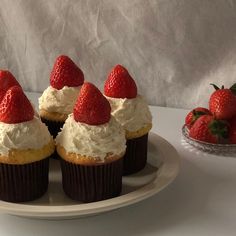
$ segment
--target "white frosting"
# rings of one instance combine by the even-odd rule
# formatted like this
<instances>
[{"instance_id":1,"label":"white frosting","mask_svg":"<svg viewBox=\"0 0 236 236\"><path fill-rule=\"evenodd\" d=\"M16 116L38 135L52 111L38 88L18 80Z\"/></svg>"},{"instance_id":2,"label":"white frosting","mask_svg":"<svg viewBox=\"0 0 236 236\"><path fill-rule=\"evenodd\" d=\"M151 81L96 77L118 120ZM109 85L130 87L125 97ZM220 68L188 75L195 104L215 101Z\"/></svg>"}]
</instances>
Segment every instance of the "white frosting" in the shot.
<instances>
[{"instance_id":1,"label":"white frosting","mask_svg":"<svg viewBox=\"0 0 236 236\"><path fill-rule=\"evenodd\" d=\"M107 154L109 153L120 156L125 152L126 146L125 133L123 129L119 123L112 117L108 123L100 125L89 125L84 123L76 122L71 114L67 119L61 131L56 138L56 143L62 145L68 153L70 152L91 157L97 158L103 161Z\"/></svg>"},{"instance_id":2,"label":"white frosting","mask_svg":"<svg viewBox=\"0 0 236 236\"><path fill-rule=\"evenodd\" d=\"M45 124L43 124L39 118L35 117L34 116L33 120L16 124L8 124L1 122L0 123L0 154L6 156L8 155L9 150L14 149L22 150L29 149L39 149L50 142L51 138L51 137Z\"/></svg>"},{"instance_id":3,"label":"white frosting","mask_svg":"<svg viewBox=\"0 0 236 236\"><path fill-rule=\"evenodd\" d=\"M144 100L142 96L138 95L137 97L132 99L120 98L116 98L106 97L110 103L112 110L112 114L123 127L125 130L133 132L138 130L144 127L148 124L152 123L152 116L149 109L147 102Z\"/></svg>"},{"instance_id":4,"label":"white frosting","mask_svg":"<svg viewBox=\"0 0 236 236\"><path fill-rule=\"evenodd\" d=\"M58 90L50 86L43 92L43 93L41 97L39 99L39 109L43 109L49 112L55 112L63 114L68 114L72 113L73 109L81 88L81 86L75 87L70 87L64 86L62 89Z\"/></svg>"}]
</instances>

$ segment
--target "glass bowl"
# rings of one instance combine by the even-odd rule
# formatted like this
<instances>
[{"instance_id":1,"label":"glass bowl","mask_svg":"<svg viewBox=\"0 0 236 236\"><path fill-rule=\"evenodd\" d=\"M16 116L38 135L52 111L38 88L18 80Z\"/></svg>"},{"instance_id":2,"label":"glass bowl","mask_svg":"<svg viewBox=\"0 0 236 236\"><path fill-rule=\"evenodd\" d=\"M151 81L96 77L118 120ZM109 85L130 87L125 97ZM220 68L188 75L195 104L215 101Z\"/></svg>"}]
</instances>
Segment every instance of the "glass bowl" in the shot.
<instances>
[{"instance_id":1,"label":"glass bowl","mask_svg":"<svg viewBox=\"0 0 236 236\"><path fill-rule=\"evenodd\" d=\"M188 128L184 125L182 128L182 134L183 138L185 141L186 142L199 150L217 155L230 156L236 156L236 144L214 144L201 141L189 137L189 132Z\"/></svg>"}]
</instances>

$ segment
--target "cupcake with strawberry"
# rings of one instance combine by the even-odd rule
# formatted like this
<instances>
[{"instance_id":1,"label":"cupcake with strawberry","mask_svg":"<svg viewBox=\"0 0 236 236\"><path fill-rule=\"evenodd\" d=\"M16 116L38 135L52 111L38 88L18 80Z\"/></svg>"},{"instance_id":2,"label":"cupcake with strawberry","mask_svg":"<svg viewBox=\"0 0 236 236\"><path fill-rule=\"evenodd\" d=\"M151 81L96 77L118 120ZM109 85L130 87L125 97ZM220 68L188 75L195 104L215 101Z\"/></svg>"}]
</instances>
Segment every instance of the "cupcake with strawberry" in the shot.
<instances>
[{"instance_id":1,"label":"cupcake with strawberry","mask_svg":"<svg viewBox=\"0 0 236 236\"><path fill-rule=\"evenodd\" d=\"M73 107L80 91L81 86L84 82L84 77L83 73L77 65L67 56L61 54L56 60L50 76L50 86L44 91L42 95L39 99L39 110L40 116L43 122L47 125L50 132L53 136L55 138L57 134L60 130L68 116L73 111Z\"/></svg>"},{"instance_id":2,"label":"cupcake with strawberry","mask_svg":"<svg viewBox=\"0 0 236 236\"><path fill-rule=\"evenodd\" d=\"M139 171L145 167L147 159L147 152L148 134L152 126L152 117L148 105L142 96L137 93L137 87L135 82L129 73L124 67L120 65L116 65L109 74L104 86L104 93L106 97L110 103L112 111L111 113L122 126L126 132L127 146L126 153L124 159L124 175L128 175Z\"/></svg>"},{"instance_id":3,"label":"cupcake with strawberry","mask_svg":"<svg viewBox=\"0 0 236 236\"><path fill-rule=\"evenodd\" d=\"M34 116L34 110L30 102L25 95L20 86L16 85L8 89L0 102L0 199L5 201L14 202L21 202L33 200L42 196L46 192L48 185L48 175L49 163L48 158L54 151L54 144L53 139L49 133L47 127L42 123L40 119ZM5 86L10 87L11 81L9 79L9 84Z\"/></svg>"},{"instance_id":4,"label":"cupcake with strawberry","mask_svg":"<svg viewBox=\"0 0 236 236\"><path fill-rule=\"evenodd\" d=\"M123 158L126 147L125 132L121 126L111 114L111 108L109 103L99 90L92 83L85 83L82 87L72 114L69 115L61 131L56 138L57 152L61 158L62 180L64 192L72 199L84 202L92 202L114 197L120 195L122 183Z\"/></svg>"}]
</instances>

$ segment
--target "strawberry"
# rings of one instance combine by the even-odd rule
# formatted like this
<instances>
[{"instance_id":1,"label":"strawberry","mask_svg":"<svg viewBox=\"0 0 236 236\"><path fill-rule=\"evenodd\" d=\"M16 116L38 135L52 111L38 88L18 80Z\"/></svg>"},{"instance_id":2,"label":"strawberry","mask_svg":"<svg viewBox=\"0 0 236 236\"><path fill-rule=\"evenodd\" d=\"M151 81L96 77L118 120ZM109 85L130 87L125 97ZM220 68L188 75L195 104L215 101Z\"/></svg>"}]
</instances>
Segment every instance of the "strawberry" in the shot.
<instances>
[{"instance_id":1,"label":"strawberry","mask_svg":"<svg viewBox=\"0 0 236 236\"><path fill-rule=\"evenodd\" d=\"M233 118L229 121L230 125L229 140L230 143L232 144L236 144L236 117Z\"/></svg>"},{"instance_id":2,"label":"strawberry","mask_svg":"<svg viewBox=\"0 0 236 236\"><path fill-rule=\"evenodd\" d=\"M234 93L235 91L235 87L236 85L234 85L229 89L224 88L224 86L223 85L221 89L219 88L213 84L212 84L216 90L211 96L209 102L209 109L216 119L221 119L225 120L230 119L235 115L236 115L236 97Z\"/></svg>"},{"instance_id":3,"label":"strawberry","mask_svg":"<svg viewBox=\"0 0 236 236\"><path fill-rule=\"evenodd\" d=\"M59 90L63 88L65 86L72 87L76 87L82 85L84 81L84 75L82 71L80 69L68 56L62 55L57 58L51 73L50 78L50 85L54 88Z\"/></svg>"},{"instance_id":4,"label":"strawberry","mask_svg":"<svg viewBox=\"0 0 236 236\"><path fill-rule=\"evenodd\" d=\"M11 73L12 72L10 72L6 70L0 70L0 101L1 101L5 94L8 89L13 86L17 86L21 87L20 85L15 78Z\"/></svg>"},{"instance_id":5,"label":"strawberry","mask_svg":"<svg viewBox=\"0 0 236 236\"><path fill-rule=\"evenodd\" d=\"M216 120L213 116L209 115L202 115L193 125L189 131L189 136L194 139L210 143L225 143L228 137L229 129L228 124L226 121L220 120Z\"/></svg>"},{"instance_id":6,"label":"strawberry","mask_svg":"<svg viewBox=\"0 0 236 236\"><path fill-rule=\"evenodd\" d=\"M14 86L9 89L8 89L3 98L0 104L0 121L6 123L11 124L23 122L28 121L33 119L34 115L34 111L32 106L30 102L24 93L21 87L17 86Z\"/></svg>"},{"instance_id":7,"label":"strawberry","mask_svg":"<svg viewBox=\"0 0 236 236\"><path fill-rule=\"evenodd\" d=\"M185 119L185 125L186 125L188 129L190 129L197 119L203 115L211 115L211 112L207 109L202 107L198 107L194 109L188 113Z\"/></svg>"},{"instance_id":8,"label":"strawberry","mask_svg":"<svg viewBox=\"0 0 236 236\"><path fill-rule=\"evenodd\" d=\"M104 86L104 94L109 97L118 98L135 98L137 95L137 87L135 82L128 72L124 67L120 65L116 65L109 74Z\"/></svg>"},{"instance_id":9,"label":"strawberry","mask_svg":"<svg viewBox=\"0 0 236 236\"><path fill-rule=\"evenodd\" d=\"M108 101L97 88L92 84L87 82L85 83L84 83L80 91L76 104L75 104L73 113L75 121L85 123L91 125L99 125L107 123L110 119L111 108L109 103Z\"/></svg>"}]
</instances>

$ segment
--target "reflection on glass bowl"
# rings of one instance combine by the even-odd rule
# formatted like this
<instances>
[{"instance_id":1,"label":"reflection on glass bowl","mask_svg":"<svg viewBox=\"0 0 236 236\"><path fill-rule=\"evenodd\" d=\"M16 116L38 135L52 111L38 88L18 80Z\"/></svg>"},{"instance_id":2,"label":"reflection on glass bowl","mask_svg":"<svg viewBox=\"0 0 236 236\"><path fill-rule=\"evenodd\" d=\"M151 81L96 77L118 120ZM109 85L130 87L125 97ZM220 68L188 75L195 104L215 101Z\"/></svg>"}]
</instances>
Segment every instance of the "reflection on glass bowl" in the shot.
<instances>
[{"instance_id":1,"label":"reflection on glass bowl","mask_svg":"<svg viewBox=\"0 0 236 236\"><path fill-rule=\"evenodd\" d=\"M236 156L236 144L214 144L201 141L189 137L189 132L188 128L184 125L182 128L182 135L185 141L189 144L202 151L218 155L231 156Z\"/></svg>"}]
</instances>

